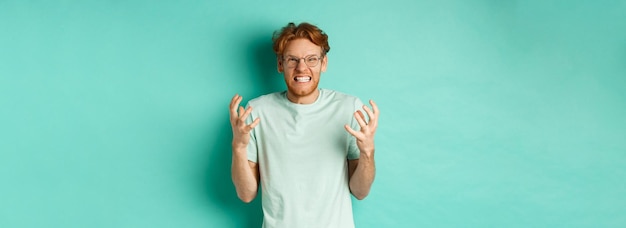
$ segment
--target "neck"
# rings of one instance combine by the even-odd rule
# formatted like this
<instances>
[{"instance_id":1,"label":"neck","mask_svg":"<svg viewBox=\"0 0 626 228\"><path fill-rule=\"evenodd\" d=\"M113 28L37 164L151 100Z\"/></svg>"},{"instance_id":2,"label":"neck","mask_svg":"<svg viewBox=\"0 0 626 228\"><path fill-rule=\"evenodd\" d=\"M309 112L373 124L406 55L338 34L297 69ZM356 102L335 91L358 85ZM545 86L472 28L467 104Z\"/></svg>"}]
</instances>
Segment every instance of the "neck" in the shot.
<instances>
[{"instance_id":1,"label":"neck","mask_svg":"<svg viewBox=\"0 0 626 228\"><path fill-rule=\"evenodd\" d=\"M314 103L317 99L319 95L319 89L315 89L313 93L307 95L301 96L295 94L290 92L291 91L287 91L287 97L290 102L298 104L310 104Z\"/></svg>"}]
</instances>

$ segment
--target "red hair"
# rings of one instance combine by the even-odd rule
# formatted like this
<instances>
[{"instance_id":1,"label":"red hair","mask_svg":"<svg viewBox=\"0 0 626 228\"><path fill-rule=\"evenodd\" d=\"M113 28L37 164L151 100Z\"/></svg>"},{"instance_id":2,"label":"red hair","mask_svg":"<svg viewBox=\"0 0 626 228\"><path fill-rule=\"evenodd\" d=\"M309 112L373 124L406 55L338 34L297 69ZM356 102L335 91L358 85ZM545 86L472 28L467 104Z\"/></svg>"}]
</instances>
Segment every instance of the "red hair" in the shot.
<instances>
[{"instance_id":1,"label":"red hair","mask_svg":"<svg viewBox=\"0 0 626 228\"><path fill-rule=\"evenodd\" d=\"M288 42L297 39L303 38L307 39L318 46L322 47L322 56L329 52L330 48L328 41L328 36L320 29L317 26L304 22L296 26L292 21L288 25L279 30L274 32L272 40L273 40L273 49L277 56L277 57L281 57Z\"/></svg>"}]
</instances>

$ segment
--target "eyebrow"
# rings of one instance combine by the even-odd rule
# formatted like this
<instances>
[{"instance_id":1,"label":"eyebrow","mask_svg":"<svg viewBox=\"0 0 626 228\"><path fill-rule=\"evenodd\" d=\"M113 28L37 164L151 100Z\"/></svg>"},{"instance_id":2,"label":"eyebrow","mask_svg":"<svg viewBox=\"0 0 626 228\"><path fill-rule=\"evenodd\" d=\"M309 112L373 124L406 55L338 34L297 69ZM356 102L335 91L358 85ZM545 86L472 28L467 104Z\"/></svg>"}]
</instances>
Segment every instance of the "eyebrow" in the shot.
<instances>
[{"instance_id":1,"label":"eyebrow","mask_svg":"<svg viewBox=\"0 0 626 228\"><path fill-rule=\"evenodd\" d=\"M303 57L317 56L318 56L318 57L322 55L319 54L308 54L310 55L306 55ZM284 57L288 57L299 58L299 57L292 55L284 55Z\"/></svg>"}]
</instances>

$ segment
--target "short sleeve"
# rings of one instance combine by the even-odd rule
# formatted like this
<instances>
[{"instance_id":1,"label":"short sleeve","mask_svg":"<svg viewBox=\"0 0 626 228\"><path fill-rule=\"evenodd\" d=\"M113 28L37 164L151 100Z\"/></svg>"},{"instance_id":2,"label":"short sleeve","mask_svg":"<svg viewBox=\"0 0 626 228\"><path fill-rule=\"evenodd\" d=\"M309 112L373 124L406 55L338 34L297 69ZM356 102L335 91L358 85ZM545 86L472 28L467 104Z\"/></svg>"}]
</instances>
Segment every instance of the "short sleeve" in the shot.
<instances>
[{"instance_id":1,"label":"short sleeve","mask_svg":"<svg viewBox=\"0 0 626 228\"><path fill-rule=\"evenodd\" d=\"M258 155L257 148L255 128L250 131L250 140L247 147L247 156L248 160L254 162L254 163L258 163ZM253 113L251 113L246 120L246 124L251 124L253 121ZM246 106L246 110L248 108L249 104Z\"/></svg>"},{"instance_id":2,"label":"short sleeve","mask_svg":"<svg viewBox=\"0 0 626 228\"><path fill-rule=\"evenodd\" d=\"M360 152L356 143L356 138L349 133L345 132L348 134L348 152L347 157L350 161L351 160L359 159L360 155ZM350 126L353 130L359 131L360 127L357 120L356 120L352 114L358 110L361 110L365 115L367 120L367 116L365 112L362 108L363 104L361 100L357 98L355 98L350 117L351 117Z\"/></svg>"}]
</instances>

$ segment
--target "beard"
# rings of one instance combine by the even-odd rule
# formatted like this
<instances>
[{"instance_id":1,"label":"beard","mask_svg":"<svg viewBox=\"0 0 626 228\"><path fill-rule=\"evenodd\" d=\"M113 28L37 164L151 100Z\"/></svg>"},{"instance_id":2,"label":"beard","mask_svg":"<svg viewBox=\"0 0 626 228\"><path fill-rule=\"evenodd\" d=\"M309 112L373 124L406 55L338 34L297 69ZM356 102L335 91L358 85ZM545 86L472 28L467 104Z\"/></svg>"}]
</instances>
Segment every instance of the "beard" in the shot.
<instances>
[{"instance_id":1,"label":"beard","mask_svg":"<svg viewBox=\"0 0 626 228\"><path fill-rule=\"evenodd\" d=\"M288 97L296 99L299 98L305 98L311 96L315 93L318 88L318 81L311 81L309 85L305 86L292 86L291 84L287 83Z\"/></svg>"}]
</instances>

